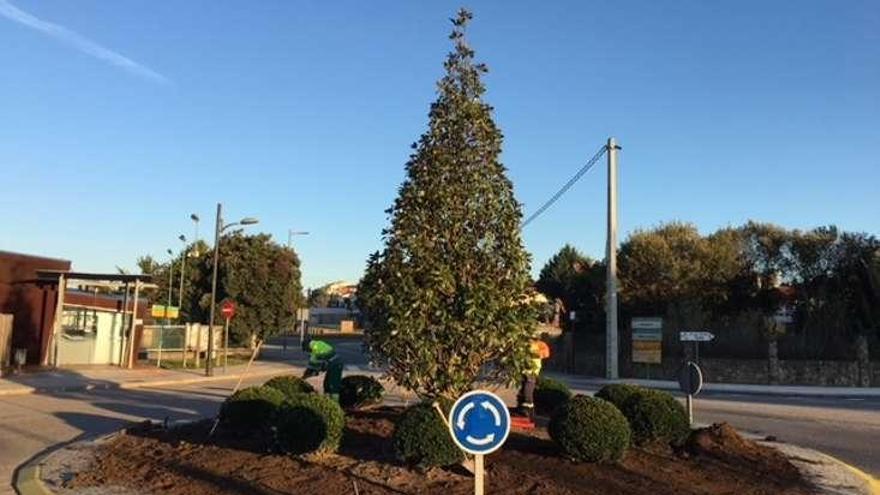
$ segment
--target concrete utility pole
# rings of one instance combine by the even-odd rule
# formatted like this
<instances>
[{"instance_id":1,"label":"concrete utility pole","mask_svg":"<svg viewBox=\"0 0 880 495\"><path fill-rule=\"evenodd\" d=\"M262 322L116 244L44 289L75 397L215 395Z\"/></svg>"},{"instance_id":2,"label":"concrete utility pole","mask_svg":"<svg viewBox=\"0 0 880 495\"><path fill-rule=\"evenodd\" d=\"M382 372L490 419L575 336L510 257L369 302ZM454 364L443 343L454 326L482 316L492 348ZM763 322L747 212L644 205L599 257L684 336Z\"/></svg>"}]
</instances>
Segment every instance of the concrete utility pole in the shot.
<instances>
[{"instance_id":1,"label":"concrete utility pole","mask_svg":"<svg viewBox=\"0 0 880 495\"><path fill-rule=\"evenodd\" d=\"M216 293L217 276L220 238L223 223L222 218L222 205L218 202L217 207L215 226L214 250L212 276L212 285L209 312L208 342L207 346L206 367L205 372L206 376L213 376L213 368L212 364L213 360L214 338L213 328L215 315Z\"/></svg>"},{"instance_id":2,"label":"concrete utility pole","mask_svg":"<svg viewBox=\"0 0 880 495\"><path fill-rule=\"evenodd\" d=\"M607 244L606 249L607 287L606 310L606 379L618 379L618 334L617 267L617 241L618 219L617 183L618 177L617 152L620 148L612 136L607 142L608 186L607 197L608 201L607 212Z\"/></svg>"}]
</instances>

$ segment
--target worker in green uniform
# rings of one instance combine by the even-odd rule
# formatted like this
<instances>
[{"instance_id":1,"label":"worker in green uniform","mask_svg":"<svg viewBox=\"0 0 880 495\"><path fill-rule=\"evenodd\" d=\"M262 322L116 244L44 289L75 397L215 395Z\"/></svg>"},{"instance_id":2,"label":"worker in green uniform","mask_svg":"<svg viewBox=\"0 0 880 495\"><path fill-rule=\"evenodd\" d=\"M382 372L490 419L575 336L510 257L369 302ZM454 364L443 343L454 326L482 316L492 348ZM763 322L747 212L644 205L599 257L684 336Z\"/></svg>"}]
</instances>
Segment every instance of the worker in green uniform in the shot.
<instances>
[{"instance_id":1,"label":"worker in green uniform","mask_svg":"<svg viewBox=\"0 0 880 495\"><path fill-rule=\"evenodd\" d=\"M328 342L321 340L313 340L307 337L302 344L302 351L309 353L309 361L303 376L304 379L318 375L323 372L325 375L323 385L324 393L330 395L333 399L338 401L339 393L341 386L343 368L343 364L337 355L333 346Z\"/></svg>"}]
</instances>

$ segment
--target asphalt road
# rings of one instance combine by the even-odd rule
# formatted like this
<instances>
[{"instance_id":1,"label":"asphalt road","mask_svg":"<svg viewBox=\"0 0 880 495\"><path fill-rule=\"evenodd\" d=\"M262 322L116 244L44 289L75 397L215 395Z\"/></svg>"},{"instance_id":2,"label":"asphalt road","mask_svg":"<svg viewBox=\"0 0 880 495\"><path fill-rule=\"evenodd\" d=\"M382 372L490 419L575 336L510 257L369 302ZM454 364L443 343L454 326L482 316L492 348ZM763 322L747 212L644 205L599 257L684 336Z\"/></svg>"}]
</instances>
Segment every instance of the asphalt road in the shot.
<instances>
[{"instance_id":1,"label":"asphalt road","mask_svg":"<svg viewBox=\"0 0 880 495\"><path fill-rule=\"evenodd\" d=\"M739 430L762 436L772 435L781 441L816 449L839 458L880 478L880 398L851 399L843 398L822 398L802 396L772 396L713 392L700 395L695 402L695 422L703 423L727 422ZM338 354L346 364L348 370L372 370L361 350L361 342L356 340L333 340ZM289 348L287 353L283 354L286 358L305 362L306 357L296 349ZM594 386L578 386L575 378L572 384L575 390L582 392L595 392L598 388ZM298 346L298 338L294 346ZM281 347L269 346L276 349Z\"/></svg>"}]
</instances>

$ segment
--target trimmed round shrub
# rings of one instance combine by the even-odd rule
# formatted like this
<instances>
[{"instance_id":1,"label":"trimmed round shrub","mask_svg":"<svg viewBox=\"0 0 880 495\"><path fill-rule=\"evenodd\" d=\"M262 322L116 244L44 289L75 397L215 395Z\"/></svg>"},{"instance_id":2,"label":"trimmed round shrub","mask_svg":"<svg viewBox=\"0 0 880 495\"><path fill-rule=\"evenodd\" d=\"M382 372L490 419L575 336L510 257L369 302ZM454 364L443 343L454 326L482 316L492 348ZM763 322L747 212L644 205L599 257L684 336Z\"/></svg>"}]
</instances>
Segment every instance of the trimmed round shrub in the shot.
<instances>
[{"instance_id":1,"label":"trimmed round shrub","mask_svg":"<svg viewBox=\"0 0 880 495\"><path fill-rule=\"evenodd\" d=\"M383 386L379 381L372 377L363 375L353 375L342 378L339 396L340 405L345 409L354 409L376 404L381 403L385 391Z\"/></svg>"},{"instance_id":2,"label":"trimmed round shrub","mask_svg":"<svg viewBox=\"0 0 880 495\"><path fill-rule=\"evenodd\" d=\"M392 437L392 443L396 457L404 463L417 466L423 469L431 467L441 467L460 463L464 458L462 451L456 446L451 438L450 433L445 423L431 403L423 403L407 408L399 419Z\"/></svg>"},{"instance_id":3,"label":"trimmed round shrub","mask_svg":"<svg viewBox=\"0 0 880 495\"><path fill-rule=\"evenodd\" d=\"M686 411L682 404L670 394L662 391L645 389L630 396L621 407L621 411L629 422L633 435L633 439L636 444L641 445L656 442L662 442L674 445L681 445L689 434L690 428Z\"/></svg>"},{"instance_id":4,"label":"trimmed round shrub","mask_svg":"<svg viewBox=\"0 0 880 495\"><path fill-rule=\"evenodd\" d=\"M249 431L270 427L275 419L279 407L285 398L281 392L273 388L262 386L241 389L227 398L221 407L220 418L224 425L233 429Z\"/></svg>"},{"instance_id":5,"label":"trimmed round shrub","mask_svg":"<svg viewBox=\"0 0 880 495\"><path fill-rule=\"evenodd\" d=\"M560 406L554 413L548 426L548 431L552 439L568 457L579 461L594 462L616 461L622 458L631 441L631 430L626 418L613 404L601 399L581 395L577 395Z\"/></svg>"},{"instance_id":6,"label":"trimmed round shrub","mask_svg":"<svg viewBox=\"0 0 880 495\"><path fill-rule=\"evenodd\" d=\"M300 454L317 451L322 452L333 452L338 449L342 436L345 423L344 413L340 406L328 396L316 394L297 394L284 401L279 410L277 422L277 437L280 445L285 451L295 454Z\"/></svg>"},{"instance_id":7,"label":"trimmed round shrub","mask_svg":"<svg viewBox=\"0 0 880 495\"><path fill-rule=\"evenodd\" d=\"M561 382L550 378L540 377L539 376L534 394L535 412L541 415L550 415L560 406L568 401L573 396L568 386Z\"/></svg>"},{"instance_id":8,"label":"trimmed round shrub","mask_svg":"<svg viewBox=\"0 0 880 495\"><path fill-rule=\"evenodd\" d=\"M624 403L634 394L644 391L645 389L637 385L625 384L610 384L601 388L594 396L610 402L615 405L618 409L622 408Z\"/></svg>"},{"instance_id":9,"label":"trimmed round shrub","mask_svg":"<svg viewBox=\"0 0 880 495\"><path fill-rule=\"evenodd\" d=\"M300 377L290 375L288 376L278 376L271 379L264 383L264 386L273 388L281 392L287 399L297 394L314 393L315 389L308 383Z\"/></svg>"}]
</instances>

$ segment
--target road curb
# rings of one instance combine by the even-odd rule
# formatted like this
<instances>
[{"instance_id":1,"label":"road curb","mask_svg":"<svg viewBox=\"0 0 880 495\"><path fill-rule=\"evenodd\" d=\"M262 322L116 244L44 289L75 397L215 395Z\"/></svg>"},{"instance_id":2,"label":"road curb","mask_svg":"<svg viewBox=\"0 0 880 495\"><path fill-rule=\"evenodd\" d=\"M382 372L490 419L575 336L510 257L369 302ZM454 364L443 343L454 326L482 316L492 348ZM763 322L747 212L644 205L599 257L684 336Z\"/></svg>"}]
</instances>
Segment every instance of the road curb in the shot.
<instances>
[{"instance_id":1,"label":"road curb","mask_svg":"<svg viewBox=\"0 0 880 495\"><path fill-rule=\"evenodd\" d=\"M42 482L40 476L40 469L42 458L31 461L17 471L14 483L14 488L19 495L52 495Z\"/></svg>"},{"instance_id":2,"label":"road curb","mask_svg":"<svg viewBox=\"0 0 880 495\"><path fill-rule=\"evenodd\" d=\"M51 387L24 387L8 390L0 390L0 397L35 394L45 394L71 392L79 392L95 390L115 390L120 389L124 390L160 387L172 385L185 385L238 379L239 375L219 375L210 377L198 377L162 380L113 383L92 383L84 385ZM258 377L271 376L298 371L302 368L293 368L261 371L248 373L247 377Z\"/></svg>"},{"instance_id":3,"label":"road curb","mask_svg":"<svg viewBox=\"0 0 880 495\"><path fill-rule=\"evenodd\" d=\"M839 465L846 469L865 482L872 495L880 495L880 481L869 474L856 467L849 464L833 456L817 451L822 456L830 461Z\"/></svg>"}]
</instances>

